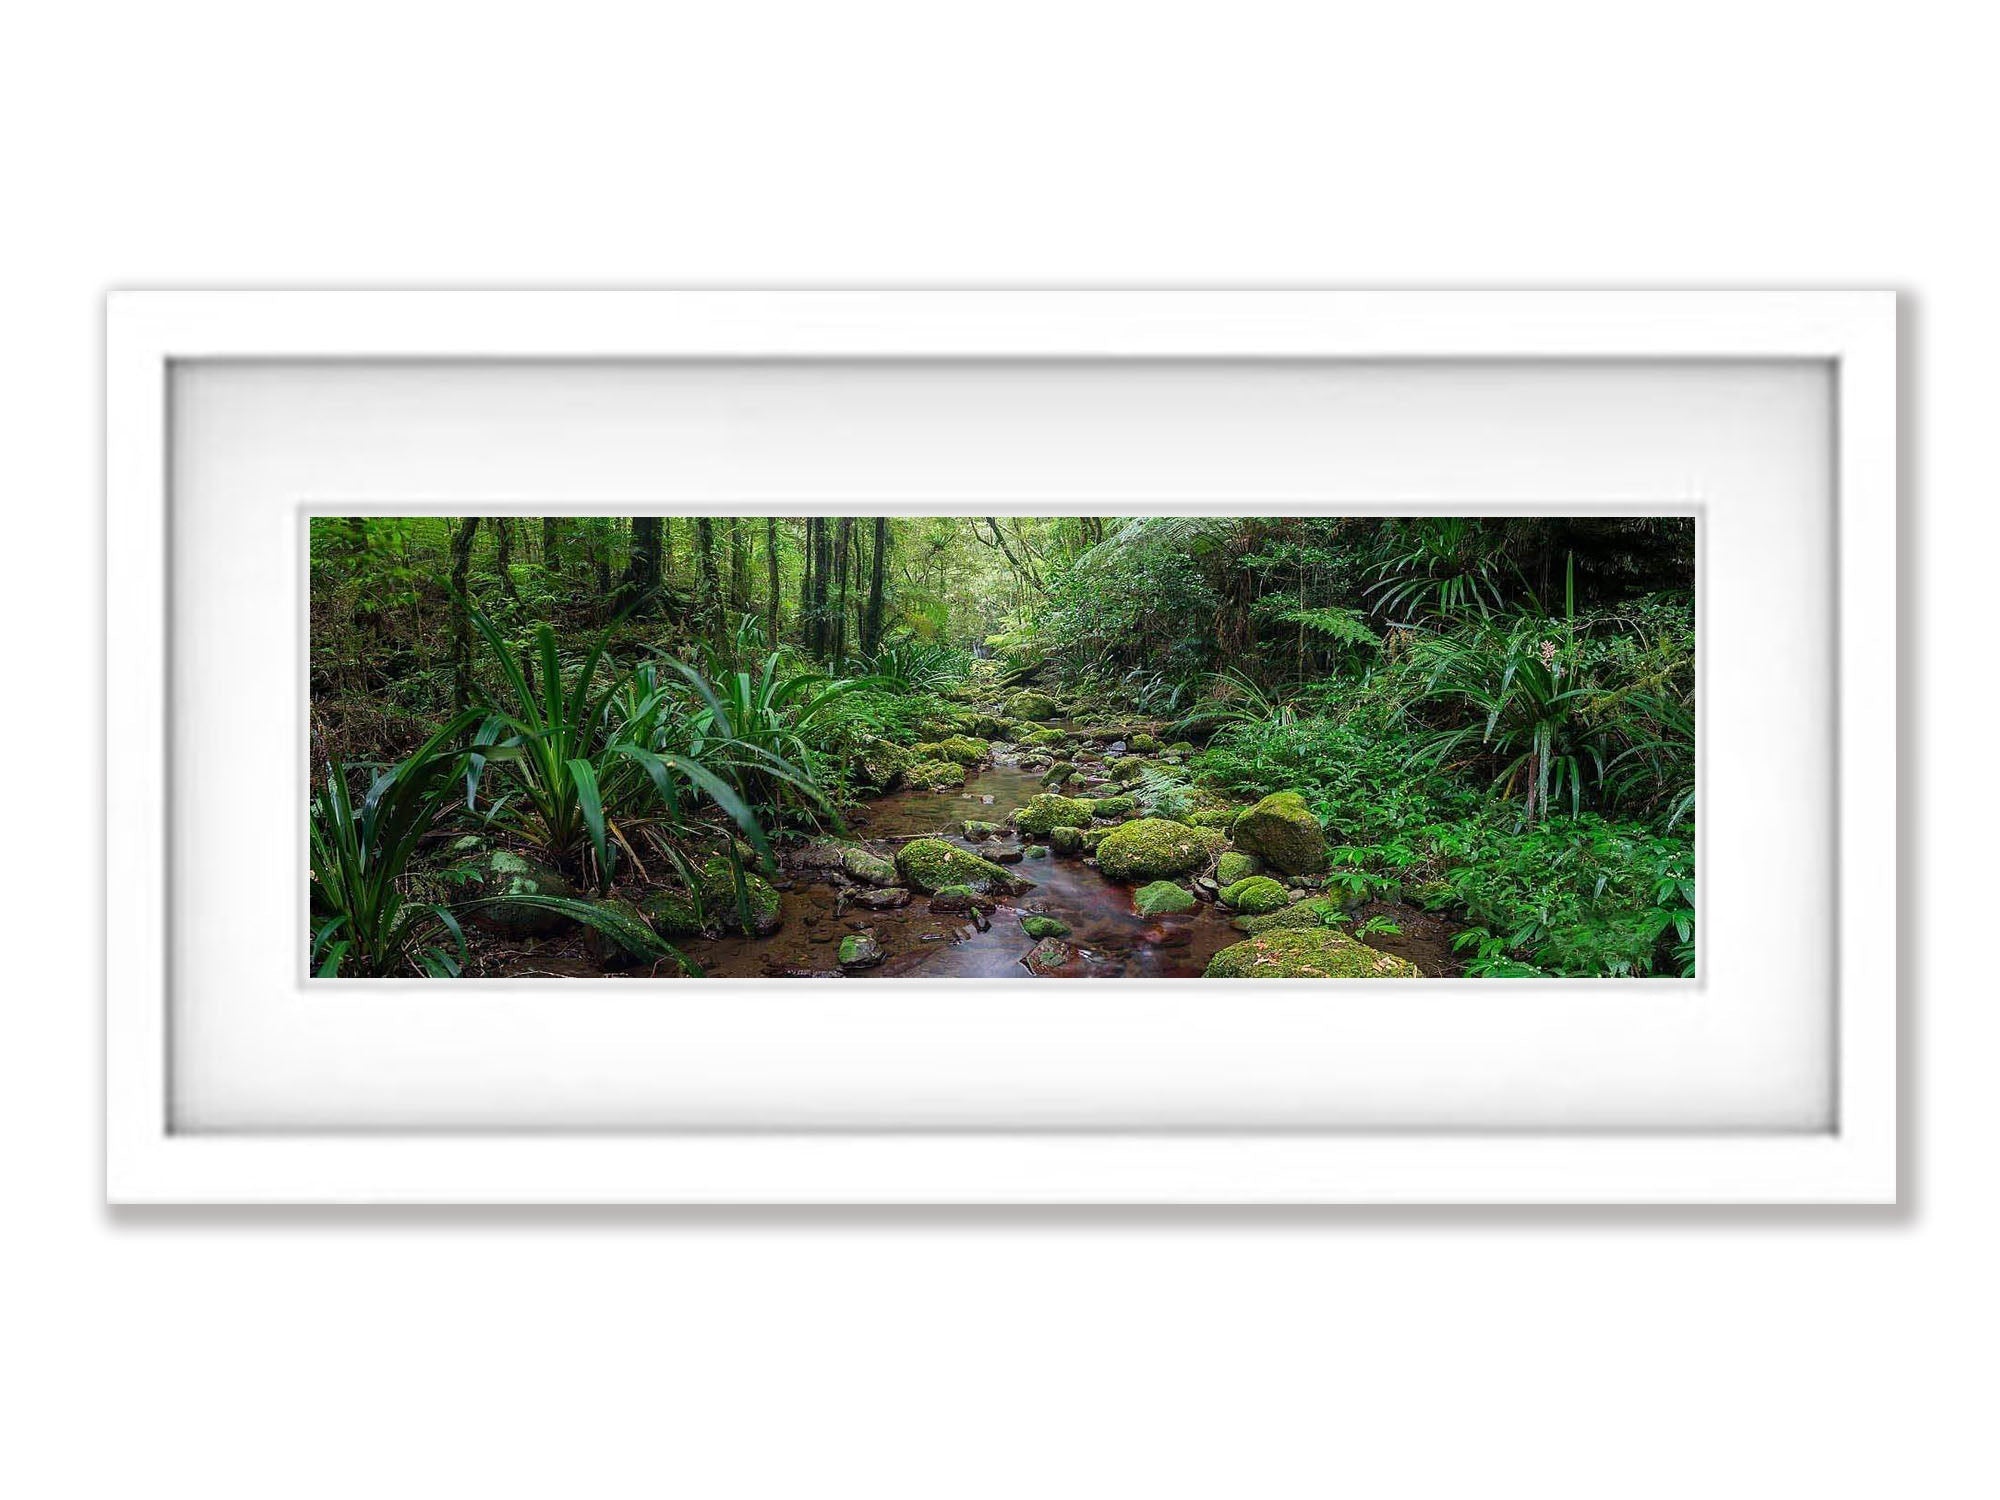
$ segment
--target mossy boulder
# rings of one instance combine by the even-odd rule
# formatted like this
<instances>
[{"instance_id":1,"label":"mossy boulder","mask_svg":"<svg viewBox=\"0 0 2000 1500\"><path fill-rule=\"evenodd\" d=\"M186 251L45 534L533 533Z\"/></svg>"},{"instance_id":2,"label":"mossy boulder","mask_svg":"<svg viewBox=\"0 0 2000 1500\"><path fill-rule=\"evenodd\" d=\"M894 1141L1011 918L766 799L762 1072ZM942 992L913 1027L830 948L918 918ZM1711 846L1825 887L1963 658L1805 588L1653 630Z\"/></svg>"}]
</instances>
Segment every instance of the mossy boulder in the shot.
<instances>
[{"instance_id":1,"label":"mossy boulder","mask_svg":"<svg viewBox=\"0 0 2000 1500\"><path fill-rule=\"evenodd\" d=\"M908 784L921 790L936 791L964 786L966 779L966 768L954 762L942 760L932 760L915 763L905 771L904 777Z\"/></svg>"},{"instance_id":2,"label":"mossy boulder","mask_svg":"<svg viewBox=\"0 0 2000 1500\"><path fill-rule=\"evenodd\" d=\"M1068 738L1064 730L1052 728L1032 730L1025 738L1023 743L1035 747L1050 747L1064 744Z\"/></svg>"},{"instance_id":3,"label":"mossy boulder","mask_svg":"<svg viewBox=\"0 0 2000 1500\"><path fill-rule=\"evenodd\" d=\"M1327 927L1344 927L1348 919L1338 903L1322 896L1293 903L1265 914L1239 916L1233 924L1238 929L1252 935L1283 929L1315 929Z\"/></svg>"},{"instance_id":4,"label":"mossy boulder","mask_svg":"<svg viewBox=\"0 0 2000 1500\"><path fill-rule=\"evenodd\" d=\"M1058 786L1078 768L1071 761L1057 761L1050 765L1043 779L1045 785Z\"/></svg>"},{"instance_id":5,"label":"mossy boulder","mask_svg":"<svg viewBox=\"0 0 2000 1500\"><path fill-rule=\"evenodd\" d=\"M1023 854L1025 859L1036 860L1048 858L1050 854L1050 847L1045 844L1031 844L1024 847Z\"/></svg>"},{"instance_id":6,"label":"mossy boulder","mask_svg":"<svg viewBox=\"0 0 2000 1500\"><path fill-rule=\"evenodd\" d=\"M973 726L972 733L989 741L1009 738L1009 731L1006 721L990 713L982 713L977 716Z\"/></svg>"},{"instance_id":7,"label":"mossy boulder","mask_svg":"<svg viewBox=\"0 0 2000 1500\"><path fill-rule=\"evenodd\" d=\"M839 965L844 970L850 971L866 969L880 965L887 958L887 953L870 933L856 933L842 938L838 946L837 955Z\"/></svg>"},{"instance_id":8,"label":"mossy boulder","mask_svg":"<svg viewBox=\"0 0 2000 1500\"><path fill-rule=\"evenodd\" d=\"M1040 793L1013 813L1010 820L1023 833L1035 836L1051 835L1056 827L1079 828L1089 822L1092 816L1092 805L1089 801L1051 793Z\"/></svg>"},{"instance_id":9,"label":"mossy boulder","mask_svg":"<svg viewBox=\"0 0 2000 1500\"><path fill-rule=\"evenodd\" d=\"M1193 893L1169 880L1153 881L1137 889L1133 895L1134 908L1139 915L1149 917L1192 910L1196 904Z\"/></svg>"},{"instance_id":10,"label":"mossy boulder","mask_svg":"<svg viewBox=\"0 0 2000 1500\"><path fill-rule=\"evenodd\" d=\"M1222 904L1231 909L1249 915L1258 915L1274 912L1290 904L1289 894L1283 884L1267 876L1253 875L1222 886L1219 897Z\"/></svg>"},{"instance_id":11,"label":"mossy boulder","mask_svg":"<svg viewBox=\"0 0 2000 1500\"><path fill-rule=\"evenodd\" d=\"M1146 768L1144 762L1136 758L1126 757L1120 759L1109 768L1109 776L1112 781L1120 785L1129 785L1138 781L1144 774Z\"/></svg>"},{"instance_id":12,"label":"mossy boulder","mask_svg":"<svg viewBox=\"0 0 2000 1500\"><path fill-rule=\"evenodd\" d=\"M1263 862L1255 856L1232 850L1221 853L1218 859L1216 875L1219 884L1226 887L1251 876L1262 874L1264 870Z\"/></svg>"},{"instance_id":13,"label":"mossy boulder","mask_svg":"<svg viewBox=\"0 0 2000 1500\"><path fill-rule=\"evenodd\" d=\"M1011 718L1041 722L1058 717L1058 707L1053 698L1046 694L1035 690L1023 690L1014 694L1006 701L1005 710Z\"/></svg>"},{"instance_id":14,"label":"mossy boulder","mask_svg":"<svg viewBox=\"0 0 2000 1500\"><path fill-rule=\"evenodd\" d=\"M1100 868L1110 878L1127 881L1145 881L1187 875L1206 866L1219 839L1209 832L1164 819L1144 818L1122 824L1107 831L1096 849Z\"/></svg>"},{"instance_id":15,"label":"mossy boulder","mask_svg":"<svg viewBox=\"0 0 2000 1500\"><path fill-rule=\"evenodd\" d=\"M1169 753L1185 756L1195 754L1196 748L1191 741L1182 740L1173 743L1167 747Z\"/></svg>"},{"instance_id":16,"label":"mossy boulder","mask_svg":"<svg viewBox=\"0 0 2000 1500\"><path fill-rule=\"evenodd\" d=\"M724 929L761 937L776 932L782 924L782 900L775 888L761 876L747 869L742 872L748 912L739 910L736 883L729 862L718 856L707 861L702 870L702 892L710 921Z\"/></svg>"},{"instance_id":17,"label":"mossy boulder","mask_svg":"<svg viewBox=\"0 0 2000 1500\"><path fill-rule=\"evenodd\" d=\"M883 888L895 886L898 878L895 862L854 845L842 852L841 867L850 877L867 885Z\"/></svg>"},{"instance_id":18,"label":"mossy boulder","mask_svg":"<svg viewBox=\"0 0 2000 1500\"><path fill-rule=\"evenodd\" d=\"M962 836L971 841L978 841L993 838L1004 832L1003 825L995 822L980 820L967 820L960 825Z\"/></svg>"},{"instance_id":19,"label":"mossy boulder","mask_svg":"<svg viewBox=\"0 0 2000 1500\"><path fill-rule=\"evenodd\" d=\"M1135 754L1150 754L1158 752L1161 748L1160 741L1151 734L1142 732L1132 735L1127 742L1128 749Z\"/></svg>"},{"instance_id":20,"label":"mossy boulder","mask_svg":"<svg viewBox=\"0 0 2000 1500\"><path fill-rule=\"evenodd\" d=\"M1032 914L1021 917L1021 927L1025 934L1033 939L1058 938L1070 935L1071 929L1069 925L1055 917L1039 914Z\"/></svg>"},{"instance_id":21,"label":"mossy boulder","mask_svg":"<svg viewBox=\"0 0 2000 1500\"><path fill-rule=\"evenodd\" d=\"M860 740L848 754L847 761L852 779L864 789L885 791L893 787L916 762L916 757L905 749L881 737L870 735Z\"/></svg>"},{"instance_id":22,"label":"mossy boulder","mask_svg":"<svg viewBox=\"0 0 2000 1500\"><path fill-rule=\"evenodd\" d=\"M1125 818L1134 812L1136 805L1135 801L1130 795L1119 795L1111 797L1096 799L1091 805L1093 816L1099 819L1108 820Z\"/></svg>"},{"instance_id":23,"label":"mossy boulder","mask_svg":"<svg viewBox=\"0 0 2000 1500\"><path fill-rule=\"evenodd\" d=\"M1084 852L1084 838L1082 830L1076 827L1059 826L1051 829L1048 835L1051 848L1057 853L1074 856Z\"/></svg>"},{"instance_id":24,"label":"mossy boulder","mask_svg":"<svg viewBox=\"0 0 2000 1500\"><path fill-rule=\"evenodd\" d=\"M1241 815L1230 832L1238 851L1260 856L1270 868L1285 876L1321 872L1327 864L1324 832L1299 792L1287 791L1270 794Z\"/></svg>"},{"instance_id":25,"label":"mossy boulder","mask_svg":"<svg viewBox=\"0 0 2000 1500\"><path fill-rule=\"evenodd\" d=\"M963 735L953 735L932 743L912 746L912 753L919 762L949 761L964 767L976 766L989 757L991 747L987 741Z\"/></svg>"},{"instance_id":26,"label":"mossy boulder","mask_svg":"<svg viewBox=\"0 0 2000 1500\"><path fill-rule=\"evenodd\" d=\"M926 838L914 840L902 846L896 856L896 867L906 885L933 896L951 886L964 886L981 893L1015 893L1033 884L1015 876L1003 867L940 839Z\"/></svg>"},{"instance_id":27,"label":"mossy boulder","mask_svg":"<svg viewBox=\"0 0 2000 1500\"><path fill-rule=\"evenodd\" d=\"M1079 957L1077 950L1068 943L1057 937L1048 937L1041 940L1021 961L1033 973L1040 975L1057 974L1075 964Z\"/></svg>"},{"instance_id":28,"label":"mossy boulder","mask_svg":"<svg viewBox=\"0 0 2000 1500\"><path fill-rule=\"evenodd\" d=\"M606 968L621 968L636 964L650 964L673 953L638 906L624 898L608 897L590 901L596 913L596 922L585 924L590 950L598 962Z\"/></svg>"},{"instance_id":29,"label":"mossy boulder","mask_svg":"<svg viewBox=\"0 0 2000 1500\"><path fill-rule=\"evenodd\" d=\"M671 939L686 938L701 935L706 925L704 909L700 901L691 893L661 888L647 893L638 904L640 913L661 937Z\"/></svg>"},{"instance_id":30,"label":"mossy boulder","mask_svg":"<svg viewBox=\"0 0 2000 1500\"><path fill-rule=\"evenodd\" d=\"M1422 978L1421 970L1406 960L1371 948L1338 930L1323 928L1286 928L1270 931L1224 948L1214 955L1205 971L1205 977L1224 978Z\"/></svg>"},{"instance_id":31,"label":"mossy boulder","mask_svg":"<svg viewBox=\"0 0 2000 1500\"><path fill-rule=\"evenodd\" d=\"M573 919L563 913L507 898L542 897L566 900L578 900L579 892L559 871L504 847L490 851L472 864L467 887L478 904L470 908L471 919L486 930L508 937L544 936L571 926Z\"/></svg>"}]
</instances>

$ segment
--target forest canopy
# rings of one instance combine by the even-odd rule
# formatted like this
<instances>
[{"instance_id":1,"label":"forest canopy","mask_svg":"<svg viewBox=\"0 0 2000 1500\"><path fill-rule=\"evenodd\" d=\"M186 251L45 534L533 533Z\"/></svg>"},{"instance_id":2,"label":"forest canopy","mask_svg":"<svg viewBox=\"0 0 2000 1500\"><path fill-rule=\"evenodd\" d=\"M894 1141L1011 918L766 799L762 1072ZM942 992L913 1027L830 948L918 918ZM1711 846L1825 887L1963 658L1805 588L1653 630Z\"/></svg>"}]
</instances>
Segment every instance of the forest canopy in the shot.
<instances>
[{"instance_id":1,"label":"forest canopy","mask_svg":"<svg viewBox=\"0 0 2000 1500\"><path fill-rule=\"evenodd\" d=\"M1694 529L1687 517L956 516L316 517L311 525L312 971L329 976L635 973L931 973L974 964L1051 974L1636 976L1694 972ZM1017 953L994 948L994 912L1015 914Z\"/></svg>"}]
</instances>

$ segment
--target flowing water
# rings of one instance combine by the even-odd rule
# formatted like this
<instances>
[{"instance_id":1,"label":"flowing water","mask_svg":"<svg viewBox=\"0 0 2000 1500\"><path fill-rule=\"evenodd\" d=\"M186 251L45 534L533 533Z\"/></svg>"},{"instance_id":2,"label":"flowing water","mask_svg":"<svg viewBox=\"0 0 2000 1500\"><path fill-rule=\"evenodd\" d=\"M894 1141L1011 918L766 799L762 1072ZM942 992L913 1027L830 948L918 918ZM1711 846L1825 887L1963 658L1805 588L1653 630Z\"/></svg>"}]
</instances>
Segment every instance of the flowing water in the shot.
<instances>
[{"instance_id":1,"label":"flowing water","mask_svg":"<svg viewBox=\"0 0 2000 1500\"><path fill-rule=\"evenodd\" d=\"M1060 971L1063 976L1198 977L1216 951L1241 938L1223 915L1204 903L1189 913L1144 919L1133 912L1130 891L1079 859L1052 856L1013 864L1009 872L1036 884L1022 895L998 897L995 909L982 917L931 912L926 898L913 892L909 906L889 911L871 911L852 904L859 891L807 870L790 871L782 928L773 938L702 940L684 946L709 975L721 977L838 974L837 944L851 933L869 932L889 956L871 974L1017 979L1030 974L1022 960L1037 945L1020 927L1021 916L1044 913L1068 923L1075 959ZM1043 789L1039 773L1003 764L973 770L965 787L942 792L901 791L874 802L850 819L850 834L876 853L889 855L912 836L937 836L989 858L1019 842L1012 832L993 842L968 841L957 830L967 820L1001 823Z\"/></svg>"}]
</instances>

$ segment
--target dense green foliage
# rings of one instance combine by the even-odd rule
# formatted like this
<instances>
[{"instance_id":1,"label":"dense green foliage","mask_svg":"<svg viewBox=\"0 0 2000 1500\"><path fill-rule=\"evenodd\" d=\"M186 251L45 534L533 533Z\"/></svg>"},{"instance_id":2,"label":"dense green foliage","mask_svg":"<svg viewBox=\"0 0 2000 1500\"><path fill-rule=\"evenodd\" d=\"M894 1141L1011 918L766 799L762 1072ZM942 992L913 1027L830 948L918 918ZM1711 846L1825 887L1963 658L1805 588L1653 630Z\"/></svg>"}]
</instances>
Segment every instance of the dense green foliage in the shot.
<instances>
[{"instance_id":1,"label":"dense green foliage","mask_svg":"<svg viewBox=\"0 0 2000 1500\"><path fill-rule=\"evenodd\" d=\"M1467 973L1494 976L1691 974L1694 954L1694 595L1692 522L1661 518L977 518L327 518L312 523L313 969L330 973L455 975L484 896L463 872L469 852L505 847L542 862L572 890L536 898L551 917L581 922L632 963L664 959L637 922L668 936L759 929L778 918L766 876L789 838L839 831L844 811L897 785L958 786L998 742L1041 752L1049 790L1013 826L1131 880L1187 880L1211 863L1239 821L1228 906L1282 916L1291 878L1332 899L1401 901L1451 918ZM1080 786L1073 723L1126 725L1132 751ZM1354 930L1394 933L1394 918L1378 914Z\"/></svg>"}]
</instances>

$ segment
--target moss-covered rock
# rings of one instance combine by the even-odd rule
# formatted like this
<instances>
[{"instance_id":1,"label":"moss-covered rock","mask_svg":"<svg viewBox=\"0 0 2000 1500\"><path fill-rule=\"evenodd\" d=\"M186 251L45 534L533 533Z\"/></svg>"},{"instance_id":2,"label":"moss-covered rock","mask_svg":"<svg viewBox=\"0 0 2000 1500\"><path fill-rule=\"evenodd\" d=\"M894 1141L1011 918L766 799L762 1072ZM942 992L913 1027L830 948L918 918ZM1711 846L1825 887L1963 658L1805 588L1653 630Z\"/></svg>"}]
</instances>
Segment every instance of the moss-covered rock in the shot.
<instances>
[{"instance_id":1,"label":"moss-covered rock","mask_svg":"<svg viewBox=\"0 0 2000 1500\"><path fill-rule=\"evenodd\" d=\"M1097 799L1091 804L1094 817L1105 820L1126 818L1135 811L1136 804L1134 798L1128 795L1120 795L1111 797Z\"/></svg>"},{"instance_id":2,"label":"moss-covered rock","mask_svg":"<svg viewBox=\"0 0 2000 1500\"><path fill-rule=\"evenodd\" d=\"M697 897L684 891L661 888L649 892L637 903L640 913L660 936L670 940L699 936L706 927L704 907Z\"/></svg>"},{"instance_id":3,"label":"moss-covered rock","mask_svg":"<svg viewBox=\"0 0 2000 1500\"><path fill-rule=\"evenodd\" d=\"M1092 804L1088 801L1051 793L1040 793L1011 815L1010 821L1025 834L1036 836L1051 835L1056 827L1080 827L1091 821Z\"/></svg>"},{"instance_id":4,"label":"moss-covered rock","mask_svg":"<svg viewBox=\"0 0 2000 1500\"><path fill-rule=\"evenodd\" d=\"M1219 839L1210 832L1160 818L1141 818L1108 830L1096 849L1100 868L1111 878L1128 881L1145 881L1189 874L1206 866Z\"/></svg>"},{"instance_id":5,"label":"moss-covered rock","mask_svg":"<svg viewBox=\"0 0 2000 1500\"><path fill-rule=\"evenodd\" d=\"M1056 937L1048 937L1041 940L1022 961L1032 974L1049 975L1058 973L1076 963L1079 957L1078 951L1068 943Z\"/></svg>"},{"instance_id":6,"label":"moss-covered rock","mask_svg":"<svg viewBox=\"0 0 2000 1500\"><path fill-rule=\"evenodd\" d=\"M1023 690L1014 694L1006 701L1005 710L1011 718L1041 722L1058 717L1058 706L1050 695L1034 690Z\"/></svg>"},{"instance_id":7,"label":"moss-covered rock","mask_svg":"<svg viewBox=\"0 0 2000 1500\"><path fill-rule=\"evenodd\" d=\"M747 869L742 872L746 910L739 908L737 887L729 862L718 856L707 861L702 872L703 896L710 922L724 929L761 937L776 932L782 924L782 899L774 887L762 877Z\"/></svg>"},{"instance_id":8,"label":"moss-covered rock","mask_svg":"<svg viewBox=\"0 0 2000 1500\"><path fill-rule=\"evenodd\" d=\"M914 840L902 846L896 856L896 867L906 884L926 894L936 894L951 886L963 885L981 893L1014 893L1029 887L1032 883L1015 876L1003 867L942 840L928 838Z\"/></svg>"},{"instance_id":9,"label":"moss-covered rock","mask_svg":"<svg viewBox=\"0 0 2000 1500\"><path fill-rule=\"evenodd\" d=\"M1050 847L1045 844L1031 844L1024 847L1023 854L1025 859L1032 860L1047 859L1050 854Z\"/></svg>"},{"instance_id":10,"label":"moss-covered rock","mask_svg":"<svg viewBox=\"0 0 2000 1500\"><path fill-rule=\"evenodd\" d=\"M1270 794L1240 816L1230 834L1239 851L1261 856L1272 869L1287 876L1323 871L1327 863L1324 832L1298 791L1286 791Z\"/></svg>"},{"instance_id":11,"label":"moss-covered rock","mask_svg":"<svg viewBox=\"0 0 2000 1500\"><path fill-rule=\"evenodd\" d=\"M1021 927L1028 937L1039 939L1068 936L1071 931L1069 925L1055 917L1039 914L1029 914L1021 917Z\"/></svg>"},{"instance_id":12,"label":"moss-covered rock","mask_svg":"<svg viewBox=\"0 0 2000 1500\"><path fill-rule=\"evenodd\" d=\"M1044 785L1058 786L1078 768L1072 761L1056 761L1049 766L1043 780Z\"/></svg>"},{"instance_id":13,"label":"moss-covered rock","mask_svg":"<svg viewBox=\"0 0 2000 1500\"><path fill-rule=\"evenodd\" d=\"M1196 753L1196 747L1189 741L1183 740L1172 743L1167 748L1170 753L1186 756Z\"/></svg>"},{"instance_id":14,"label":"moss-covered rock","mask_svg":"<svg viewBox=\"0 0 2000 1500\"><path fill-rule=\"evenodd\" d=\"M1051 849L1057 853L1073 856L1084 853L1084 837L1081 829L1068 826L1059 826L1051 829L1048 835Z\"/></svg>"},{"instance_id":15,"label":"moss-covered rock","mask_svg":"<svg viewBox=\"0 0 2000 1500\"><path fill-rule=\"evenodd\" d=\"M917 760L910 752L879 736L868 735L859 740L845 756L851 779L864 790L887 791L896 784Z\"/></svg>"},{"instance_id":16,"label":"moss-covered rock","mask_svg":"<svg viewBox=\"0 0 2000 1500\"><path fill-rule=\"evenodd\" d=\"M1216 876L1219 884L1226 887L1247 878L1264 872L1264 864L1258 857L1230 849L1218 857Z\"/></svg>"},{"instance_id":17,"label":"moss-covered rock","mask_svg":"<svg viewBox=\"0 0 2000 1500\"><path fill-rule=\"evenodd\" d=\"M1035 747L1050 747L1062 745L1067 741L1067 735L1063 730L1051 728L1033 730L1025 738L1023 743Z\"/></svg>"},{"instance_id":18,"label":"moss-covered rock","mask_svg":"<svg viewBox=\"0 0 2000 1500\"><path fill-rule=\"evenodd\" d=\"M993 838L1004 832L1003 825L995 822L980 820L966 820L960 825L962 836L972 841L978 841Z\"/></svg>"},{"instance_id":19,"label":"moss-covered rock","mask_svg":"<svg viewBox=\"0 0 2000 1500\"><path fill-rule=\"evenodd\" d=\"M636 905L622 898L608 897L589 901L596 914L596 922L585 924L588 944L593 957L605 968L623 968L635 963L650 962L666 954L665 945Z\"/></svg>"},{"instance_id":20,"label":"moss-covered rock","mask_svg":"<svg viewBox=\"0 0 2000 1500\"><path fill-rule=\"evenodd\" d=\"M1109 776L1112 781L1120 785L1129 785L1138 781L1144 775L1146 767L1142 760L1128 756L1120 759L1109 767Z\"/></svg>"},{"instance_id":21,"label":"moss-covered rock","mask_svg":"<svg viewBox=\"0 0 2000 1500\"><path fill-rule=\"evenodd\" d=\"M1309 898L1265 914L1240 916L1232 924L1238 929L1252 935L1283 929L1315 929L1325 927L1344 927L1348 919L1338 903L1326 898Z\"/></svg>"},{"instance_id":22,"label":"moss-covered rock","mask_svg":"<svg viewBox=\"0 0 2000 1500\"><path fill-rule=\"evenodd\" d=\"M1422 978L1421 970L1406 960L1374 949L1337 930L1325 928L1288 928L1269 931L1218 951L1206 968L1206 977L1227 978Z\"/></svg>"},{"instance_id":23,"label":"moss-covered rock","mask_svg":"<svg viewBox=\"0 0 2000 1500\"><path fill-rule=\"evenodd\" d=\"M1008 738L1009 733L1006 721L990 713L981 713L976 718L972 730L973 734L990 741Z\"/></svg>"},{"instance_id":24,"label":"moss-covered rock","mask_svg":"<svg viewBox=\"0 0 2000 1500\"><path fill-rule=\"evenodd\" d=\"M1192 910L1196 904L1193 893L1171 881L1159 880L1142 886L1133 893L1134 908L1139 915L1148 917Z\"/></svg>"},{"instance_id":25,"label":"moss-covered rock","mask_svg":"<svg viewBox=\"0 0 2000 1500\"><path fill-rule=\"evenodd\" d=\"M478 903L469 910L475 924L505 937L546 936L573 925L573 919L563 913L524 903L518 904L506 898L543 897L575 901L580 893L560 872L507 848L492 850L471 863L467 889Z\"/></svg>"},{"instance_id":26,"label":"moss-covered rock","mask_svg":"<svg viewBox=\"0 0 2000 1500\"><path fill-rule=\"evenodd\" d=\"M899 878L893 861L856 846L852 846L843 851L841 867L850 877L867 885L884 888L894 886Z\"/></svg>"},{"instance_id":27,"label":"moss-covered rock","mask_svg":"<svg viewBox=\"0 0 2000 1500\"><path fill-rule=\"evenodd\" d=\"M991 747L987 741L963 735L953 735L932 743L914 745L911 752L918 762L949 761L964 767L976 766L989 757Z\"/></svg>"},{"instance_id":28,"label":"moss-covered rock","mask_svg":"<svg viewBox=\"0 0 2000 1500\"><path fill-rule=\"evenodd\" d=\"M1289 894L1281 883L1267 876L1253 875L1222 886L1219 895L1220 902L1230 909L1250 915L1260 915L1276 911L1290 904Z\"/></svg>"},{"instance_id":29,"label":"moss-covered rock","mask_svg":"<svg viewBox=\"0 0 2000 1500\"><path fill-rule=\"evenodd\" d=\"M1152 734L1143 732L1132 735L1127 742L1128 749L1135 754L1150 754L1158 752L1161 748L1160 741Z\"/></svg>"},{"instance_id":30,"label":"moss-covered rock","mask_svg":"<svg viewBox=\"0 0 2000 1500\"><path fill-rule=\"evenodd\" d=\"M870 933L857 933L842 938L838 946L837 955L841 969L850 971L876 967L887 958L886 952Z\"/></svg>"},{"instance_id":31,"label":"moss-covered rock","mask_svg":"<svg viewBox=\"0 0 2000 1500\"><path fill-rule=\"evenodd\" d=\"M909 767L903 774L908 784L921 790L935 791L964 786L966 779L966 768L954 762L941 760L919 762Z\"/></svg>"}]
</instances>

